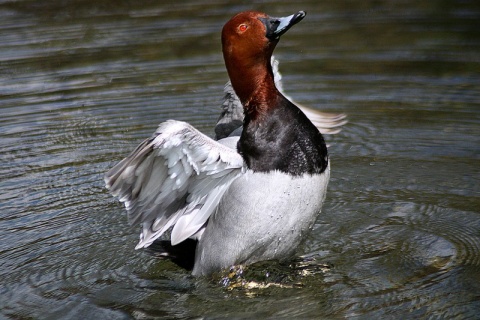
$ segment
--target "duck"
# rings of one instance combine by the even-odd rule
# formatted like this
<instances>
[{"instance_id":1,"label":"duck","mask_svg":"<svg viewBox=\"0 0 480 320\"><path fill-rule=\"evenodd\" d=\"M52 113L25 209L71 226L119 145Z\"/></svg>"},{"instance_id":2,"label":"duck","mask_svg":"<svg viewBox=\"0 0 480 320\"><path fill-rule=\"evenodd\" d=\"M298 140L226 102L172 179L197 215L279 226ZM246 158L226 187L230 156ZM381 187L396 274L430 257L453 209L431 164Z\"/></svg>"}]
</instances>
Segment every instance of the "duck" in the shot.
<instances>
[{"instance_id":1,"label":"duck","mask_svg":"<svg viewBox=\"0 0 480 320\"><path fill-rule=\"evenodd\" d=\"M312 227L325 201L330 174L330 162L326 143L321 132L305 113L317 119L325 131L336 132L344 122L344 115L320 114L311 109L298 106L282 92L278 64L273 56L273 52L281 36L306 16L304 10L285 17L273 17L258 11L244 11L233 16L223 27L221 36L223 57L230 81L225 85L225 99L222 112L215 128L215 138L210 138L186 122L170 120L161 123L153 135L145 140L126 157L110 169L104 176L106 188L125 205L130 225L141 224L140 240L135 249L147 248L170 231L170 242L173 247L189 241L195 241L192 276L206 276L237 265L247 265L260 261L290 259Z\"/></svg>"}]
</instances>

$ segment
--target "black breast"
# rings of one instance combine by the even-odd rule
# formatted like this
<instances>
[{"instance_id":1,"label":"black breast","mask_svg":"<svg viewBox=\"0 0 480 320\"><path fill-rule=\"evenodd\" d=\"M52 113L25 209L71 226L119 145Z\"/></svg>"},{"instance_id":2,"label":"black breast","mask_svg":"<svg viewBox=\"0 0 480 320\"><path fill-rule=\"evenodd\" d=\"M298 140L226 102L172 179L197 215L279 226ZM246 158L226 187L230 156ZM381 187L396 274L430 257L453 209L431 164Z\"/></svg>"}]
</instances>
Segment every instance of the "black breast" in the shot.
<instances>
[{"instance_id":1,"label":"black breast","mask_svg":"<svg viewBox=\"0 0 480 320\"><path fill-rule=\"evenodd\" d=\"M300 110L288 100L284 98L279 106L269 110L267 115L258 120L252 121L250 117L246 115L242 134L238 143L238 151L243 157L248 167L254 171L265 172L276 170L295 175L321 173L328 167L328 154L324 138L318 130Z\"/></svg>"}]
</instances>

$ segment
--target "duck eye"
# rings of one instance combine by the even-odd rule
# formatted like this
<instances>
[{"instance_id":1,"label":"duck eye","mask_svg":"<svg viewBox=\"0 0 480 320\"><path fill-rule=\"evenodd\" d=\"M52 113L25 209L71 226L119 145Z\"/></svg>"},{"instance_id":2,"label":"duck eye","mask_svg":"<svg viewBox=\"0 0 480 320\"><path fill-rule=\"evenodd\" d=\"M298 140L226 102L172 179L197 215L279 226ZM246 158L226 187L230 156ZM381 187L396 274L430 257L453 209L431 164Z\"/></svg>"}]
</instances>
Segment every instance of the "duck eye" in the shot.
<instances>
[{"instance_id":1,"label":"duck eye","mask_svg":"<svg viewBox=\"0 0 480 320\"><path fill-rule=\"evenodd\" d=\"M245 24L240 24L238 28L240 32L245 32L248 28L249 27Z\"/></svg>"}]
</instances>

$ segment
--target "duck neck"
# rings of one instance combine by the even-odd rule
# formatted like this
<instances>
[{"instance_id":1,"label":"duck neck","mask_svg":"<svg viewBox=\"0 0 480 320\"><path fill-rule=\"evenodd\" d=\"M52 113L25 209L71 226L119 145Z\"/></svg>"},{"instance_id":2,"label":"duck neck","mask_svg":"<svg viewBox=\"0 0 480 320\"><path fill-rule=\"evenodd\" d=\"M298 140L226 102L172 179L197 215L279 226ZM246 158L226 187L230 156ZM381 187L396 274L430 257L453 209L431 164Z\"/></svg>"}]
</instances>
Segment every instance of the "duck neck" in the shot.
<instances>
[{"instance_id":1,"label":"duck neck","mask_svg":"<svg viewBox=\"0 0 480 320\"><path fill-rule=\"evenodd\" d=\"M237 63L231 68L227 67L232 85L244 108L245 115L253 121L260 119L267 114L268 110L274 107L280 95L275 85L270 59L253 65L243 66Z\"/></svg>"}]
</instances>

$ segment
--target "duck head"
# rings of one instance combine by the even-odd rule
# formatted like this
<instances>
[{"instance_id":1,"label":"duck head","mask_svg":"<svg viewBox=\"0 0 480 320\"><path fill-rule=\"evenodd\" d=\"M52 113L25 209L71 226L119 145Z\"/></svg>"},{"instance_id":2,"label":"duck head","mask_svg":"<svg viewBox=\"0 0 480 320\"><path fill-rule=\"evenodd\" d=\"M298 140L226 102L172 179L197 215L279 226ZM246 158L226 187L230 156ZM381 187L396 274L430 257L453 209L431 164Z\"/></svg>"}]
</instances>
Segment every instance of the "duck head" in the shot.
<instances>
[{"instance_id":1,"label":"duck head","mask_svg":"<svg viewBox=\"0 0 480 320\"><path fill-rule=\"evenodd\" d=\"M246 11L238 14L231 18L224 26L222 32L222 46L225 63L233 88L247 112L264 107L267 102L272 100L277 93L274 83L272 70L270 62L273 51L281 36L293 26L304 18L306 13L302 11L286 17L279 18L271 17L264 13L252 11Z\"/></svg>"}]
</instances>

